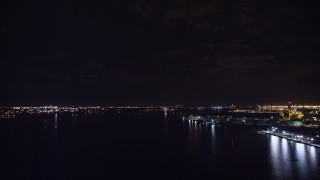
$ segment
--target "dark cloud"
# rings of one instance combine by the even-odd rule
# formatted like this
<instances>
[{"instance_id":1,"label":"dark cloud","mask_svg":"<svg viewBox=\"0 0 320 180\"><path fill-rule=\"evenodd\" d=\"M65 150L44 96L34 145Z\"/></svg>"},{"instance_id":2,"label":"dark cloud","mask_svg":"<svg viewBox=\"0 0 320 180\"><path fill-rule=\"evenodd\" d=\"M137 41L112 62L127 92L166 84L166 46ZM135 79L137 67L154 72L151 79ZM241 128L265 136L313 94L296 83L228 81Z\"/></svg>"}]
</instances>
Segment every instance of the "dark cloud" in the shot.
<instances>
[{"instance_id":1,"label":"dark cloud","mask_svg":"<svg viewBox=\"0 0 320 180\"><path fill-rule=\"evenodd\" d=\"M314 103L320 100L320 87L316 81L319 76L320 41L318 16L320 12L315 3L296 1L264 1L256 0L236 1L208 0L134 0L96 2L92 1L59 0L54 2L35 1L9 2L4 13L5 20L1 29L1 86L3 92L0 99L3 104L85 103L116 104L202 104L237 103L247 104L294 101L304 103Z\"/></svg>"}]
</instances>

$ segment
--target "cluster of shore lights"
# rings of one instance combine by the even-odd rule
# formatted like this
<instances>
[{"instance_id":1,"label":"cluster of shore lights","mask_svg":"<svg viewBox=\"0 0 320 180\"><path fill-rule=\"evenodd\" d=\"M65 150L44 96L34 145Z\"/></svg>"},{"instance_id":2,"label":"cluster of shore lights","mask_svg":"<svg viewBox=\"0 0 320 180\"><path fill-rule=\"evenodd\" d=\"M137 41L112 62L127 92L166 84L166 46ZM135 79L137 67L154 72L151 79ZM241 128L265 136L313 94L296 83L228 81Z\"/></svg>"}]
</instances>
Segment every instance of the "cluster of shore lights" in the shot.
<instances>
[{"instance_id":1,"label":"cluster of shore lights","mask_svg":"<svg viewBox=\"0 0 320 180\"><path fill-rule=\"evenodd\" d=\"M303 140L301 138L305 137L302 135L298 135L290 134L293 135L296 139ZM272 127L272 131L275 132L276 132L278 128L276 127ZM308 137L307 140L309 140L313 141L315 139L311 138ZM286 131L281 132L284 133L286 133ZM319 135L316 136L319 137ZM279 133L279 130L278 131Z\"/></svg>"},{"instance_id":2,"label":"cluster of shore lights","mask_svg":"<svg viewBox=\"0 0 320 180\"><path fill-rule=\"evenodd\" d=\"M320 107L320 105L291 105L291 108L304 108L319 109ZM263 105L259 107L266 108L288 108L288 105Z\"/></svg>"},{"instance_id":3,"label":"cluster of shore lights","mask_svg":"<svg viewBox=\"0 0 320 180\"><path fill-rule=\"evenodd\" d=\"M272 127L272 131L275 132L277 129L277 127Z\"/></svg>"},{"instance_id":4,"label":"cluster of shore lights","mask_svg":"<svg viewBox=\"0 0 320 180\"><path fill-rule=\"evenodd\" d=\"M311 138L306 138L309 140L313 141L315 139Z\"/></svg>"}]
</instances>

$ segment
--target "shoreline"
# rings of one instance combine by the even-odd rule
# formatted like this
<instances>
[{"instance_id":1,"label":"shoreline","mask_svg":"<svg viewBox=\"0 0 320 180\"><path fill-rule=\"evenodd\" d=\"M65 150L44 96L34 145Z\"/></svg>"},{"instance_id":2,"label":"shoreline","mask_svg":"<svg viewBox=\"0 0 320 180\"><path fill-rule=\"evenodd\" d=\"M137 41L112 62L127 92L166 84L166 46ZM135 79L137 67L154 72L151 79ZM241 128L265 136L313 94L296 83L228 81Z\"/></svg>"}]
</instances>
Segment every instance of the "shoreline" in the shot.
<instances>
[{"instance_id":1,"label":"shoreline","mask_svg":"<svg viewBox=\"0 0 320 180\"><path fill-rule=\"evenodd\" d=\"M276 136L282 138L284 138L288 140L294 141L294 142L303 144L311 146L318 148L320 148L320 144L314 144L306 142L303 141L295 138L292 138L284 136L270 132L266 131L261 131L257 132L260 134L264 134Z\"/></svg>"}]
</instances>

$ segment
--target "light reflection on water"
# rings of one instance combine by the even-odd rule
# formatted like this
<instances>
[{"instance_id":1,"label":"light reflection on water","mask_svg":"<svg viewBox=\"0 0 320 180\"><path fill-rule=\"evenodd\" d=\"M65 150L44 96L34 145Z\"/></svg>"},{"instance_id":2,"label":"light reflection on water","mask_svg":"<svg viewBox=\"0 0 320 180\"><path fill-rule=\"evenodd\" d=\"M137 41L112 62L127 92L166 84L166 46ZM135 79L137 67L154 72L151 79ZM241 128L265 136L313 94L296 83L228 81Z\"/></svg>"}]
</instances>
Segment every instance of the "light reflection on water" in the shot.
<instances>
[{"instance_id":1,"label":"light reflection on water","mask_svg":"<svg viewBox=\"0 0 320 180\"><path fill-rule=\"evenodd\" d=\"M264 135L258 136L254 132L250 136L250 140L262 140L262 142L257 142L257 146L262 144L266 145L265 151L264 150L257 148L257 152L250 149L251 153L257 153L255 158L259 158L261 165L261 169L257 167L258 170L270 175L271 179L312 179L318 176L320 171L319 167L320 153L319 149L314 147L275 136ZM229 128L226 129L230 132L225 131L225 127L222 128L216 125L209 124L193 121L186 121L185 124L188 131L190 146L190 153L196 157L193 158L198 158L199 155L194 155L198 147L198 152L205 151L200 148L206 147L210 148L210 153L208 157L215 163L218 164L217 167L223 167L225 162L229 160L227 167L236 169L241 155L246 156L245 148L243 149L237 148L232 151L223 143L227 142L231 142L231 148L233 148L234 135L236 136L235 141L237 142L241 142L241 146L247 145L242 135L246 133L246 131ZM264 152L269 156L264 160L260 160L264 158ZM209 142L209 146L204 145ZM208 141L204 140L206 137Z\"/></svg>"},{"instance_id":2,"label":"light reflection on water","mask_svg":"<svg viewBox=\"0 0 320 180\"><path fill-rule=\"evenodd\" d=\"M271 136L270 139L270 158L269 158L273 174L275 178L284 179L290 178L291 179L295 178L302 179L311 178L307 176L310 172L316 173L318 165L318 157L315 148L301 143L292 142L285 139L274 136Z\"/></svg>"},{"instance_id":3,"label":"light reflection on water","mask_svg":"<svg viewBox=\"0 0 320 180\"><path fill-rule=\"evenodd\" d=\"M217 151L216 138L216 132L215 130L216 126L212 124L202 123L204 122L191 121L187 121L186 123L185 121L186 127L187 127L189 136L190 144L192 148L191 152L193 152L193 148L198 146L202 143L207 142L202 139L205 138L207 134L209 138L210 147L213 153Z\"/></svg>"},{"instance_id":4,"label":"light reflection on water","mask_svg":"<svg viewBox=\"0 0 320 180\"><path fill-rule=\"evenodd\" d=\"M285 171L287 171L293 167L289 167L291 166L290 160L290 156L291 154L288 147L289 146L288 144L288 140L286 139L281 139L281 155L283 159L284 168L287 170Z\"/></svg>"},{"instance_id":5,"label":"light reflection on water","mask_svg":"<svg viewBox=\"0 0 320 180\"><path fill-rule=\"evenodd\" d=\"M235 128L192 121L184 120L182 125L169 115L159 114L159 119L145 119L141 120L139 115L130 115L127 121L118 120L108 121L104 119L96 120L81 116L77 118L76 114L72 114L72 122L69 117L58 114L45 120L45 124L49 124L47 128L35 135L46 141L33 142L31 138L27 141L34 145L39 144L38 148L33 152L40 152L39 164L53 164L53 171L44 169L40 166L34 169L42 171L50 176L54 170L63 173L59 168L67 169L71 166L77 167L71 171L66 171L73 175L74 171L78 177L79 169L89 169L91 173L96 171L94 164L98 162L110 162L107 167L114 167L114 163L119 167L109 170L129 171L133 168L132 172L149 167L145 172L157 169L162 173L170 171L166 176L176 172L175 180L188 175L191 171L195 173L192 179L240 179L311 179L319 176L320 149L273 136L265 135L259 135L250 129ZM33 150L29 149L29 153L25 155L25 159L32 159ZM23 147L16 152L24 153ZM24 141L18 140L13 143L20 143ZM32 132L27 128L24 132ZM136 162L143 162L143 164L136 164ZM137 121L132 121L131 116ZM15 153L10 155L15 158ZM80 160L84 157L85 161Z\"/></svg>"},{"instance_id":6,"label":"light reflection on water","mask_svg":"<svg viewBox=\"0 0 320 180\"><path fill-rule=\"evenodd\" d=\"M54 126L56 130L58 127L58 116L59 115L55 114L55 117Z\"/></svg>"},{"instance_id":7,"label":"light reflection on water","mask_svg":"<svg viewBox=\"0 0 320 180\"><path fill-rule=\"evenodd\" d=\"M318 167L318 163L317 159L316 148L314 147L310 147L310 154L309 155L312 168L313 167Z\"/></svg>"},{"instance_id":8,"label":"light reflection on water","mask_svg":"<svg viewBox=\"0 0 320 180\"><path fill-rule=\"evenodd\" d=\"M211 130L211 137L215 137L215 125L212 125L210 126Z\"/></svg>"},{"instance_id":9,"label":"light reflection on water","mask_svg":"<svg viewBox=\"0 0 320 180\"><path fill-rule=\"evenodd\" d=\"M266 143L268 143L269 149L267 149L267 153L269 153L268 161L264 161L266 166L270 168L269 172L273 180L274 179L311 179L318 175L320 171L318 168L320 155L318 149L314 147L300 143L297 143L286 139L273 136L265 136ZM222 135L218 133L222 133L216 125L206 124L201 123L193 121L188 121L186 124L188 128L191 146L194 147L202 143L200 139L204 138L203 133L206 133L210 139L210 147L212 155L214 161L219 161L216 157L219 148L224 145L218 142L221 142ZM232 155L225 152L228 156ZM231 139L232 145L233 143L233 139ZM220 138L220 140L216 140Z\"/></svg>"},{"instance_id":10,"label":"light reflection on water","mask_svg":"<svg viewBox=\"0 0 320 180\"><path fill-rule=\"evenodd\" d=\"M202 123L195 121L188 121L187 126L188 124L188 131L190 142L192 147L196 147L200 142L201 144L201 134L203 129L201 128L204 128Z\"/></svg>"}]
</instances>

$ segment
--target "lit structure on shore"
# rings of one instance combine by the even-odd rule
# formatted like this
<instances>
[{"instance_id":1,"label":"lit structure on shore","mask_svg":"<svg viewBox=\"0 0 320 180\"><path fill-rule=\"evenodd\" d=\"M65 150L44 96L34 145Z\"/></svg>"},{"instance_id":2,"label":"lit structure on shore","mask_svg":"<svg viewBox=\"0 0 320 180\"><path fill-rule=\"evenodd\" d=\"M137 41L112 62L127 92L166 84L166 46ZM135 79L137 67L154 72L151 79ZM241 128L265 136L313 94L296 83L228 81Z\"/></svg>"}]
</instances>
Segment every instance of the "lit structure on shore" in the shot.
<instances>
[{"instance_id":1,"label":"lit structure on shore","mask_svg":"<svg viewBox=\"0 0 320 180\"><path fill-rule=\"evenodd\" d=\"M162 111L166 111L167 113L176 111L185 112L194 112L194 114L201 113L209 114L216 113L232 114L244 117L260 117L262 116L267 117L272 120L282 120L286 121L291 120L311 120L315 121L319 120L320 116L320 105L295 105L290 102L289 101L288 105L266 105L244 106L209 106L205 107L187 106L175 105L177 106L51 106L41 106L29 107L25 106L7 107L0 107L0 118L9 118L21 114L37 114L58 113L62 113L69 112L73 113L78 112L84 112L88 114L92 113L96 113L104 111L113 111L117 112L128 111L138 111L145 112Z\"/></svg>"}]
</instances>

